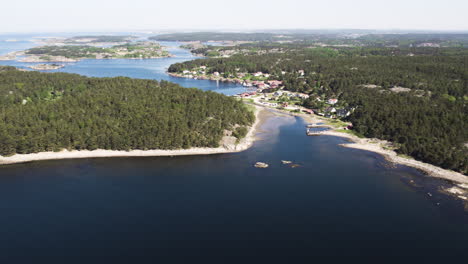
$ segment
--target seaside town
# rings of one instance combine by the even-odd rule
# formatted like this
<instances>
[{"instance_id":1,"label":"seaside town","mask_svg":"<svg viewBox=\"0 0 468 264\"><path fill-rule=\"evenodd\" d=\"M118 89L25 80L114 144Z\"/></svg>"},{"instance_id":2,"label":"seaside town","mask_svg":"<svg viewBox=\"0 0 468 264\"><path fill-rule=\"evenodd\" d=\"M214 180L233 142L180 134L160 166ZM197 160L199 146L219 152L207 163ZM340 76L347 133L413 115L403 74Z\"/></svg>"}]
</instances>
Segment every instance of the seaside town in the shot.
<instances>
[{"instance_id":1,"label":"seaside town","mask_svg":"<svg viewBox=\"0 0 468 264\"><path fill-rule=\"evenodd\" d=\"M271 108L274 108L299 113L314 114L322 117L335 119L348 117L356 109L351 107L347 107L340 103L338 99L333 97L327 98L316 95L315 96L304 93L288 91L283 82L275 79L271 74L261 72L249 73L238 72L235 76L217 72L209 73L207 66L202 66L189 70L185 70L180 73L170 73L170 75L177 77L189 78L203 80L210 80L224 82L229 82L241 84L248 89L245 92L235 95L235 97L241 98L255 104ZM322 107L316 108L308 108L303 105L304 100L308 99L312 96L315 101L319 102ZM298 74L304 76L304 71L299 69Z\"/></svg>"}]
</instances>

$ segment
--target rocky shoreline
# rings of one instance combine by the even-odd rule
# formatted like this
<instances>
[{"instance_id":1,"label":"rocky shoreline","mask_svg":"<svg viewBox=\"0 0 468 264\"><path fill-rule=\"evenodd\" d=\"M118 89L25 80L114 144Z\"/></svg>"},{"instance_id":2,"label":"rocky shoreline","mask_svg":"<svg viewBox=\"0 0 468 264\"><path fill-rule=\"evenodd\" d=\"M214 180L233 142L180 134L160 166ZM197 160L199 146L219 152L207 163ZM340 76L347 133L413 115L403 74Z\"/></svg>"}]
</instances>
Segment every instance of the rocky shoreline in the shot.
<instances>
[{"instance_id":1,"label":"rocky shoreline","mask_svg":"<svg viewBox=\"0 0 468 264\"><path fill-rule=\"evenodd\" d=\"M27 55L27 56L17 61L22 62L32 63L51 62L77 62L81 59L73 59L61 56L47 56L47 59L43 58L40 58L43 56L33 55Z\"/></svg>"},{"instance_id":2,"label":"rocky shoreline","mask_svg":"<svg viewBox=\"0 0 468 264\"><path fill-rule=\"evenodd\" d=\"M56 70L64 67L64 65L54 64L39 64L30 66L28 67L35 70Z\"/></svg>"},{"instance_id":3,"label":"rocky shoreline","mask_svg":"<svg viewBox=\"0 0 468 264\"><path fill-rule=\"evenodd\" d=\"M387 161L408 166L413 167L424 172L430 176L447 180L461 184L468 184L468 176L464 175L461 173L441 168L434 165L415 160L411 158L400 156L393 150L386 149L382 147L383 141L376 139L363 138L359 138L353 135L345 133L330 130L322 133L322 135L336 136L341 137L347 138L353 141L352 143L341 144L342 147L352 148L370 151L384 156Z\"/></svg>"},{"instance_id":4,"label":"rocky shoreline","mask_svg":"<svg viewBox=\"0 0 468 264\"><path fill-rule=\"evenodd\" d=\"M398 155L395 151L383 147L387 142L382 140L370 138L360 138L354 135L347 133L335 131L333 126L329 126L330 130L323 131L321 135L335 136L350 139L351 143L340 144L344 147L364 150L373 152L382 155L387 161L415 168L425 173L429 176L442 179L448 180L452 182L466 186L468 186L468 176L461 173L441 168L434 165ZM278 109L274 109L275 112L282 113L289 115L301 117L308 122L314 123L318 123L322 122L326 124L327 120L321 117L309 115L301 113L293 113ZM261 107L271 109L262 105L254 104L258 107Z\"/></svg>"},{"instance_id":5,"label":"rocky shoreline","mask_svg":"<svg viewBox=\"0 0 468 264\"><path fill-rule=\"evenodd\" d=\"M16 60L18 56L20 56L24 55L24 52L20 51L13 51L15 52L11 52L4 55L0 55L0 61L15 60Z\"/></svg>"},{"instance_id":6,"label":"rocky shoreline","mask_svg":"<svg viewBox=\"0 0 468 264\"><path fill-rule=\"evenodd\" d=\"M236 78L232 78L216 77L212 76L212 77L203 76L195 77L197 78L187 76L179 73L175 73L167 72L167 74L173 77L190 79L201 80L219 81L221 82L234 83L241 84L245 81L244 80Z\"/></svg>"}]
</instances>

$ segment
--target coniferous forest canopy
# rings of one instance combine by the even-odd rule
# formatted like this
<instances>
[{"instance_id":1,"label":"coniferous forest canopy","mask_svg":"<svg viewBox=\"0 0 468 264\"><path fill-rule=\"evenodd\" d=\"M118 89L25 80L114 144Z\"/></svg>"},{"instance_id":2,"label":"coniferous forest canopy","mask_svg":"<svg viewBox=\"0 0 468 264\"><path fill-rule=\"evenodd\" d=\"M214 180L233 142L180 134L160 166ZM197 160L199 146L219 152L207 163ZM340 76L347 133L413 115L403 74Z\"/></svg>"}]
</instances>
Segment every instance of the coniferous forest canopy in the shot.
<instances>
[{"instance_id":1,"label":"coniferous forest canopy","mask_svg":"<svg viewBox=\"0 0 468 264\"><path fill-rule=\"evenodd\" d=\"M416 159L449 169L453 169L464 173L468 172L468 135L467 131L468 117L468 88L467 84L468 74L468 48L391 48L369 47L337 48L315 48L301 47L293 44L276 52L257 55L234 55L228 58L218 58L202 59L171 65L169 72L177 72L202 66L207 66L207 73L218 72L226 76L235 76L240 72L254 73L258 71L271 74L269 78L283 81L285 89L310 94L310 98L302 102L304 106L312 108L319 107L324 104L315 98L338 98L341 105L347 107L355 107L355 112L346 119L353 123L355 131L367 137L374 137L395 142L400 153L412 156ZM390 89L395 87L407 88L403 92ZM262 49L270 49L272 44L266 42ZM262 48L257 42L255 49ZM304 75L299 74L300 69L304 71Z\"/></svg>"},{"instance_id":2,"label":"coniferous forest canopy","mask_svg":"<svg viewBox=\"0 0 468 264\"><path fill-rule=\"evenodd\" d=\"M316 31L303 31L285 30L287 31L269 32L244 33L222 32L200 32L182 33L162 34L155 36L149 38L158 41L198 41L202 42L213 41L229 41L252 42L262 42L260 41L291 43L292 42L302 42L310 44L319 44L342 45L384 47L388 46L409 47L423 45L426 43L432 43L442 47L468 47L468 34L464 33L452 33L448 34L432 33L378 34L371 31L368 32L355 30L348 31L344 30Z\"/></svg>"},{"instance_id":3,"label":"coniferous forest canopy","mask_svg":"<svg viewBox=\"0 0 468 264\"><path fill-rule=\"evenodd\" d=\"M90 78L74 74L29 72L19 71L12 67L1 67L0 75L0 155L11 155L17 153L32 153L44 151L58 151L62 149L92 150L97 149L127 150L136 149L175 149L197 147L218 147L225 130L236 131L253 123L255 117L243 103L221 94L193 89L184 88L170 82L127 78L123 77L111 78ZM233 133L239 136L246 135L241 133Z\"/></svg>"}]
</instances>

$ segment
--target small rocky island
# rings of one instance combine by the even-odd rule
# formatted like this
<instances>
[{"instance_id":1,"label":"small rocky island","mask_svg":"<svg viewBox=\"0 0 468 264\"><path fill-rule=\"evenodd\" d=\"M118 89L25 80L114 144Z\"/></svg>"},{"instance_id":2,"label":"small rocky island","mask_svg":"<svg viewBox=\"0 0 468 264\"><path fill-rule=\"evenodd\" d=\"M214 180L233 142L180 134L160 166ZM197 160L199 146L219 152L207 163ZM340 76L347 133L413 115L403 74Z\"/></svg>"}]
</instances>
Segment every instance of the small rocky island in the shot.
<instances>
[{"instance_id":1,"label":"small rocky island","mask_svg":"<svg viewBox=\"0 0 468 264\"><path fill-rule=\"evenodd\" d=\"M28 67L35 70L56 70L64 67L64 65L56 64L39 64L30 66Z\"/></svg>"},{"instance_id":2,"label":"small rocky island","mask_svg":"<svg viewBox=\"0 0 468 264\"><path fill-rule=\"evenodd\" d=\"M254 167L259 168L267 168L270 166L266 163L262 162L256 162L254 166Z\"/></svg>"}]
</instances>

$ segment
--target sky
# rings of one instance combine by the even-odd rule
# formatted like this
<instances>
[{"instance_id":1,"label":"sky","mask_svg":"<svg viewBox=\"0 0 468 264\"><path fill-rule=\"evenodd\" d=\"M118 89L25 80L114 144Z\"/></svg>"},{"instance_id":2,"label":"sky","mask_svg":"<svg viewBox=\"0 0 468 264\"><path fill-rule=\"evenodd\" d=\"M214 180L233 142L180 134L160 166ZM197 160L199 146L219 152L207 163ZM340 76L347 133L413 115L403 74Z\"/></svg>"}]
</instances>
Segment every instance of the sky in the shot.
<instances>
[{"instance_id":1,"label":"sky","mask_svg":"<svg viewBox=\"0 0 468 264\"><path fill-rule=\"evenodd\" d=\"M468 30L468 0L320 0L173 0L6 0L1 3L0 32L40 32L131 31L142 30L155 31L180 30L227 30L296 29L373 29Z\"/></svg>"}]
</instances>

